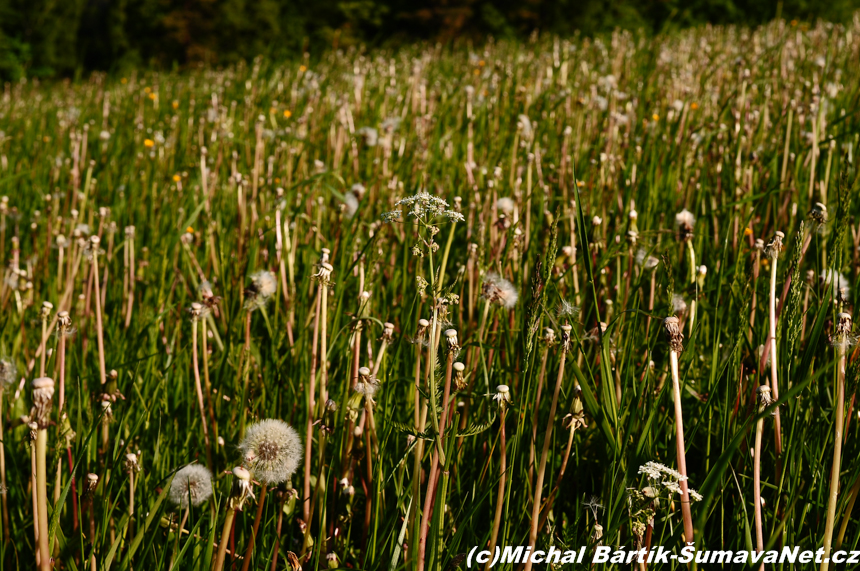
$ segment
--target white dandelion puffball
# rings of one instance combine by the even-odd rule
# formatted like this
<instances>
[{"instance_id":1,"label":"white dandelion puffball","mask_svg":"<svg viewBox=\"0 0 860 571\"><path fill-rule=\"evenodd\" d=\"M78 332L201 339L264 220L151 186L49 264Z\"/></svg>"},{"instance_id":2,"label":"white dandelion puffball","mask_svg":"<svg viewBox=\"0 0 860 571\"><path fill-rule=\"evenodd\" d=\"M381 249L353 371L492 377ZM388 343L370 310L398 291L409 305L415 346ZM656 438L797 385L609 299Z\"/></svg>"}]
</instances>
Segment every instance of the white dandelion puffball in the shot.
<instances>
[{"instance_id":1,"label":"white dandelion puffball","mask_svg":"<svg viewBox=\"0 0 860 571\"><path fill-rule=\"evenodd\" d=\"M4 359L0 359L0 390L8 386L12 386L17 380L17 369L14 363L10 360Z\"/></svg>"},{"instance_id":2,"label":"white dandelion puffball","mask_svg":"<svg viewBox=\"0 0 860 571\"><path fill-rule=\"evenodd\" d=\"M197 464L190 464L177 472L172 480L169 492L169 500L181 508L186 508L190 505L197 507L206 501L212 494L211 472L204 466Z\"/></svg>"},{"instance_id":3,"label":"white dandelion puffball","mask_svg":"<svg viewBox=\"0 0 860 571\"><path fill-rule=\"evenodd\" d=\"M511 309L516 305L518 298L518 293L514 285L494 272L488 272L485 277L482 286L482 296L492 303L496 303L501 306L507 309Z\"/></svg>"},{"instance_id":4,"label":"white dandelion puffball","mask_svg":"<svg viewBox=\"0 0 860 571\"><path fill-rule=\"evenodd\" d=\"M349 219L353 218L359 207L359 203L358 199L354 193L350 192L344 195L343 208L344 216Z\"/></svg>"},{"instance_id":5,"label":"white dandelion puffball","mask_svg":"<svg viewBox=\"0 0 860 571\"><path fill-rule=\"evenodd\" d=\"M696 221L695 217L688 209L684 209L680 212L676 213L675 218L676 226L683 230L690 231L694 228Z\"/></svg>"},{"instance_id":6,"label":"white dandelion puffball","mask_svg":"<svg viewBox=\"0 0 860 571\"><path fill-rule=\"evenodd\" d=\"M497 200L495 205L498 211L502 212L507 216L509 216L513 213L515 206L513 199L506 197L502 197Z\"/></svg>"},{"instance_id":7,"label":"white dandelion puffball","mask_svg":"<svg viewBox=\"0 0 860 571\"><path fill-rule=\"evenodd\" d=\"M255 273L251 276L253 287L258 296L265 298L271 297L277 290L277 282L274 273L264 270Z\"/></svg>"},{"instance_id":8,"label":"white dandelion puffball","mask_svg":"<svg viewBox=\"0 0 860 571\"><path fill-rule=\"evenodd\" d=\"M266 484L275 484L283 482L289 479L297 469L302 459L302 445L300 437L294 428L285 422L275 419L267 419L253 424L247 429L245 437L239 446L243 459L243 464L253 473L255 478Z\"/></svg>"}]
</instances>

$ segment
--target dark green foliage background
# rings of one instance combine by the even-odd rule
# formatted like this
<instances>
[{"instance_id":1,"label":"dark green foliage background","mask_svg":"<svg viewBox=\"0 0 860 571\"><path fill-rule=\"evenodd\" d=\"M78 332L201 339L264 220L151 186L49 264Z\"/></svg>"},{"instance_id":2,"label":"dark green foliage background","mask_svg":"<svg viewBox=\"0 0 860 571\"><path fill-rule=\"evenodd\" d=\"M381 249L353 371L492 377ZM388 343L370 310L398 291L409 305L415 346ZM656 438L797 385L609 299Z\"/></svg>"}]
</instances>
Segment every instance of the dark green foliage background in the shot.
<instances>
[{"instance_id":1,"label":"dark green foliage background","mask_svg":"<svg viewBox=\"0 0 860 571\"><path fill-rule=\"evenodd\" d=\"M455 38L477 40L489 34L498 37L523 36L536 30L564 35L600 33L618 27L654 31L705 24L757 24L779 17L810 21L818 18L845 22L860 6L860 0L790 0L783 2L752 0L322 0L311 2L295 0L0 0L0 78L8 80L23 76L62 77L93 70L119 71L141 66L168 68L202 63L225 64L262 55L281 59L299 55L304 51L327 46L380 45L420 39L449 41Z\"/></svg>"}]
</instances>

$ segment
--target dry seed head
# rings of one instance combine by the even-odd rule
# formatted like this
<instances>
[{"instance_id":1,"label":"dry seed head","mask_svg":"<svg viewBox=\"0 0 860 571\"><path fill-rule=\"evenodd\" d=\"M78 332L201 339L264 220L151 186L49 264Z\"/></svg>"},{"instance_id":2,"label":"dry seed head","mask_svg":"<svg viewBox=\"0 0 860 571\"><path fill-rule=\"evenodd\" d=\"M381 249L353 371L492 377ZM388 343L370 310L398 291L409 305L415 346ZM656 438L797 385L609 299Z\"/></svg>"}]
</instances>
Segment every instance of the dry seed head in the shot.
<instances>
[{"instance_id":1,"label":"dry seed head","mask_svg":"<svg viewBox=\"0 0 860 571\"><path fill-rule=\"evenodd\" d=\"M853 321L850 314L843 312L837 316L837 324L835 329L835 333L833 337L832 344L835 347L840 348L844 351L847 347L855 345L857 342L857 337L852 334Z\"/></svg>"},{"instance_id":2,"label":"dry seed head","mask_svg":"<svg viewBox=\"0 0 860 571\"><path fill-rule=\"evenodd\" d=\"M455 351L459 350L459 345L457 333L457 329L449 329L445 331L445 336L447 341L448 347L450 351Z\"/></svg>"},{"instance_id":3,"label":"dry seed head","mask_svg":"<svg viewBox=\"0 0 860 571\"><path fill-rule=\"evenodd\" d=\"M50 413L54 391L54 380L48 377L41 377L33 380L32 384L33 390L33 408L31 409L30 418L37 424L39 429L43 429L47 428L50 418Z\"/></svg>"},{"instance_id":4,"label":"dry seed head","mask_svg":"<svg viewBox=\"0 0 860 571\"><path fill-rule=\"evenodd\" d=\"M248 470L241 466L235 466L232 471L234 478L228 505L230 509L241 511L244 503L248 498L255 498L251 485L251 475Z\"/></svg>"},{"instance_id":5,"label":"dry seed head","mask_svg":"<svg viewBox=\"0 0 860 571\"><path fill-rule=\"evenodd\" d=\"M41 308L40 317L42 321L47 321L50 316L53 305L50 301L44 301Z\"/></svg>"},{"instance_id":6,"label":"dry seed head","mask_svg":"<svg viewBox=\"0 0 860 571\"><path fill-rule=\"evenodd\" d=\"M776 231L772 239L765 248L765 255L769 258L774 259L778 258L780 252L783 248L784 233L780 231Z\"/></svg>"},{"instance_id":7,"label":"dry seed head","mask_svg":"<svg viewBox=\"0 0 860 571\"><path fill-rule=\"evenodd\" d=\"M820 202L816 202L813 207L810 213L810 217L819 224L824 224L828 218L828 214L826 206Z\"/></svg>"},{"instance_id":8,"label":"dry seed head","mask_svg":"<svg viewBox=\"0 0 860 571\"><path fill-rule=\"evenodd\" d=\"M140 471L140 468L138 454L133 453L129 453L125 455L125 467L126 471L131 472L136 472Z\"/></svg>"},{"instance_id":9,"label":"dry seed head","mask_svg":"<svg viewBox=\"0 0 860 571\"><path fill-rule=\"evenodd\" d=\"M510 391L510 388L506 385L498 385L496 388L496 392L493 396L493 400L497 402L499 406L503 410L509 406L512 402Z\"/></svg>"},{"instance_id":10,"label":"dry seed head","mask_svg":"<svg viewBox=\"0 0 860 571\"><path fill-rule=\"evenodd\" d=\"M288 480L296 470L302 460L302 447L301 440L297 432L287 423L277 419L267 419L253 424L247 429L245 437L238 446L243 458L243 464L252 471L257 479L266 484L277 484Z\"/></svg>"},{"instance_id":11,"label":"dry seed head","mask_svg":"<svg viewBox=\"0 0 860 571\"><path fill-rule=\"evenodd\" d=\"M465 390L467 386L465 382L465 378L464 374L465 368L464 364L460 362L453 363L454 381L456 389L459 391Z\"/></svg>"},{"instance_id":12,"label":"dry seed head","mask_svg":"<svg viewBox=\"0 0 860 571\"><path fill-rule=\"evenodd\" d=\"M204 466L197 464L190 464L178 471L171 482L169 493L169 498L172 503L184 509L190 505L196 507L205 502L212 494L211 472Z\"/></svg>"},{"instance_id":13,"label":"dry seed head","mask_svg":"<svg viewBox=\"0 0 860 571\"><path fill-rule=\"evenodd\" d=\"M333 267L330 263L326 262L322 262L319 267L318 272L312 277L317 280L318 280L321 285L325 286L332 285L331 279L331 275L333 271ZM327 253L322 257L325 259L329 258L328 257Z\"/></svg>"},{"instance_id":14,"label":"dry seed head","mask_svg":"<svg viewBox=\"0 0 860 571\"><path fill-rule=\"evenodd\" d=\"M668 337L671 350L676 353L680 354L683 350L683 334L680 329L680 323L678 318L674 316L669 316L664 321L664 328Z\"/></svg>"},{"instance_id":15,"label":"dry seed head","mask_svg":"<svg viewBox=\"0 0 860 571\"><path fill-rule=\"evenodd\" d=\"M394 329L394 324L386 321L383 325L383 331L381 339L387 342L387 343L391 343L393 339Z\"/></svg>"},{"instance_id":16,"label":"dry seed head","mask_svg":"<svg viewBox=\"0 0 860 571\"><path fill-rule=\"evenodd\" d=\"M99 480L99 476L94 473L87 474L85 488L84 493L85 497L92 497L98 485Z\"/></svg>"}]
</instances>

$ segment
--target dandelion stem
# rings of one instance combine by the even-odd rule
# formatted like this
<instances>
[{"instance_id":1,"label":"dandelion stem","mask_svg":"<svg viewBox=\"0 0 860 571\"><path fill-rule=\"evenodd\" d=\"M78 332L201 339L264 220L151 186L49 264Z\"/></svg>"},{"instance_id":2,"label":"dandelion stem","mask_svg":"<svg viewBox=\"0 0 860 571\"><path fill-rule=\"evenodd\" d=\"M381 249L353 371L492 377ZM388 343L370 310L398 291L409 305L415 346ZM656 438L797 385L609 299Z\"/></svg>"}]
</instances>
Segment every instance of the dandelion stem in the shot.
<instances>
[{"instance_id":1,"label":"dandelion stem","mask_svg":"<svg viewBox=\"0 0 860 571\"><path fill-rule=\"evenodd\" d=\"M9 525L9 518L6 489L5 444L4 424L3 415L3 402L4 388L0 385L0 490L4 493L0 493L0 501L2 501L2 517L4 542L8 542L11 536Z\"/></svg>"},{"instance_id":2,"label":"dandelion stem","mask_svg":"<svg viewBox=\"0 0 860 571\"><path fill-rule=\"evenodd\" d=\"M257 505L257 509L251 534L244 558L242 569L242 571L248 571L250 567L251 559L253 552L256 538L259 528L264 509L264 507L267 491L267 486L263 483Z\"/></svg>"},{"instance_id":3,"label":"dandelion stem","mask_svg":"<svg viewBox=\"0 0 860 571\"><path fill-rule=\"evenodd\" d=\"M499 479L494 520L490 537L489 548L490 553L495 553L504 505L507 463L505 422L506 418L506 407L502 406L500 409L499 420L500 425L499 434L500 439L499 442L500 455L499 468ZM490 562L488 562L484 570L489 570L490 566Z\"/></svg>"},{"instance_id":4,"label":"dandelion stem","mask_svg":"<svg viewBox=\"0 0 860 571\"><path fill-rule=\"evenodd\" d=\"M846 314L840 314L840 324L837 330L837 391L835 407L834 442L833 460L830 477L830 487L825 530L822 546L824 550L824 555L819 571L826 571L829 566L829 560L839 492L839 480L841 468L841 461L844 415L847 332L840 331L844 326L845 321L850 331L851 317Z\"/></svg>"},{"instance_id":5,"label":"dandelion stem","mask_svg":"<svg viewBox=\"0 0 860 571\"><path fill-rule=\"evenodd\" d=\"M771 381L771 387L775 401L779 399L777 347L776 334L777 317L776 308L776 297L777 265L778 257L774 256L772 260L769 300L769 337L771 352L770 359ZM782 454L782 446L781 427L779 407L776 407L774 421L775 447L777 458L776 468L778 482L780 470L779 459Z\"/></svg>"},{"instance_id":6,"label":"dandelion stem","mask_svg":"<svg viewBox=\"0 0 860 571\"><path fill-rule=\"evenodd\" d=\"M529 536L530 551L535 547L539 530L542 490L546 469L548 455L560 390L564 376L565 365L569 340L569 333L572 329L569 324L562 327L564 337L556 383L553 394L547 427L545 432L542 450L536 476L532 506L531 522ZM525 566L525 571L530 571L533 562L530 557Z\"/></svg>"},{"instance_id":7,"label":"dandelion stem","mask_svg":"<svg viewBox=\"0 0 860 571\"><path fill-rule=\"evenodd\" d=\"M757 552L761 553L764 549L762 518L761 485L761 453L762 437L764 418L760 418L756 423L753 466L754 506L754 514ZM764 570L764 564L762 563L760 569Z\"/></svg>"},{"instance_id":8,"label":"dandelion stem","mask_svg":"<svg viewBox=\"0 0 860 571\"><path fill-rule=\"evenodd\" d=\"M102 316L101 297L98 270L98 264L97 259L98 257L99 237L94 235L91 239L93 249L92 256L92 267L95 291L96 321L100 379L102 385L106 385L106 373Z\"/></svg>"},{"instance_id":9,"label":"dandelion stem","mask_svg":"<svg viewBox=\"0 0 860 571\"><path fill-rule=\"evenodd\" d=\"M316 297L311 356L311 366L309 386L307 395L308 404L306 430L304 464L303 497L303 517L307 525L311 524L308 520L311 506L311 496L310 484L312 456L313 428L315 409L315 395L318 358L317 349L318 344L319 322L321 307L321 291L323 286L318 287L318 293Z\"/></svg>"},{"instance_id":10,"label":"dandelion stem","mask_svg":"<svg viewBox=\"0 0 860 571\"><path fill-rule=\"evenodd\" d=\"M694 535L688 487L686 479L687 475L683 423L683 416L681 398L680 381L678 367L678 352L670 350L670 361L673 384L673 394L676 422L677 459L678 469L684 478L680 483L681 491L682 513L684 524L685 541L690 542L694 541Z\"/></svg>"},{"instance_id":11,"label":"dandelion stem","mask_svg":"<svg viewBox=\"0 0 860 571\"><path fill-rule=\"evenodd\" d=\"M200 416L201 420L207 459L207 465L211 468L213 467L211 446L206 416L204 400L199 368L198 357L198 316L192 317L192 355L194 378Z\"/></svg>"}]
</instances>

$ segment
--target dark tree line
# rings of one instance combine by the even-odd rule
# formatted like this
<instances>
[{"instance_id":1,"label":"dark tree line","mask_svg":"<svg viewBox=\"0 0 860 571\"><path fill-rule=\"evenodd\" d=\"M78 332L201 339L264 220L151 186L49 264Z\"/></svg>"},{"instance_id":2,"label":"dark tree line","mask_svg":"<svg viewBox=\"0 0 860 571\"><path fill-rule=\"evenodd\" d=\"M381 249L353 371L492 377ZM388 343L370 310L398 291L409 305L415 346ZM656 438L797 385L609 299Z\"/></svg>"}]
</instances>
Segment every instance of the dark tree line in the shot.
<instances>
[{"instance_id":1,"label":"dark tree line","mask_svg":"<svg viewBox=\"0 0 860 571\"><path fill-rule=\"evenodd\" d=\"M706 23L722 24L735 23L754 25L778 17L809 21L819 18L845 22L860 6L860 0L786 0L779 2L764 0L0 0L0 78L9 79L24 75L46 77L68 76L92 70L116 70L136 66L174 67L197 63L224 64L261 55L277 58L293 57L305 50L333 46L393 44L417 39L448 40L455 38L508 37L523 36L536 30L563 35L575 33L596 34L618 27L657 31Z\"/></svg>"}]
</instances>

